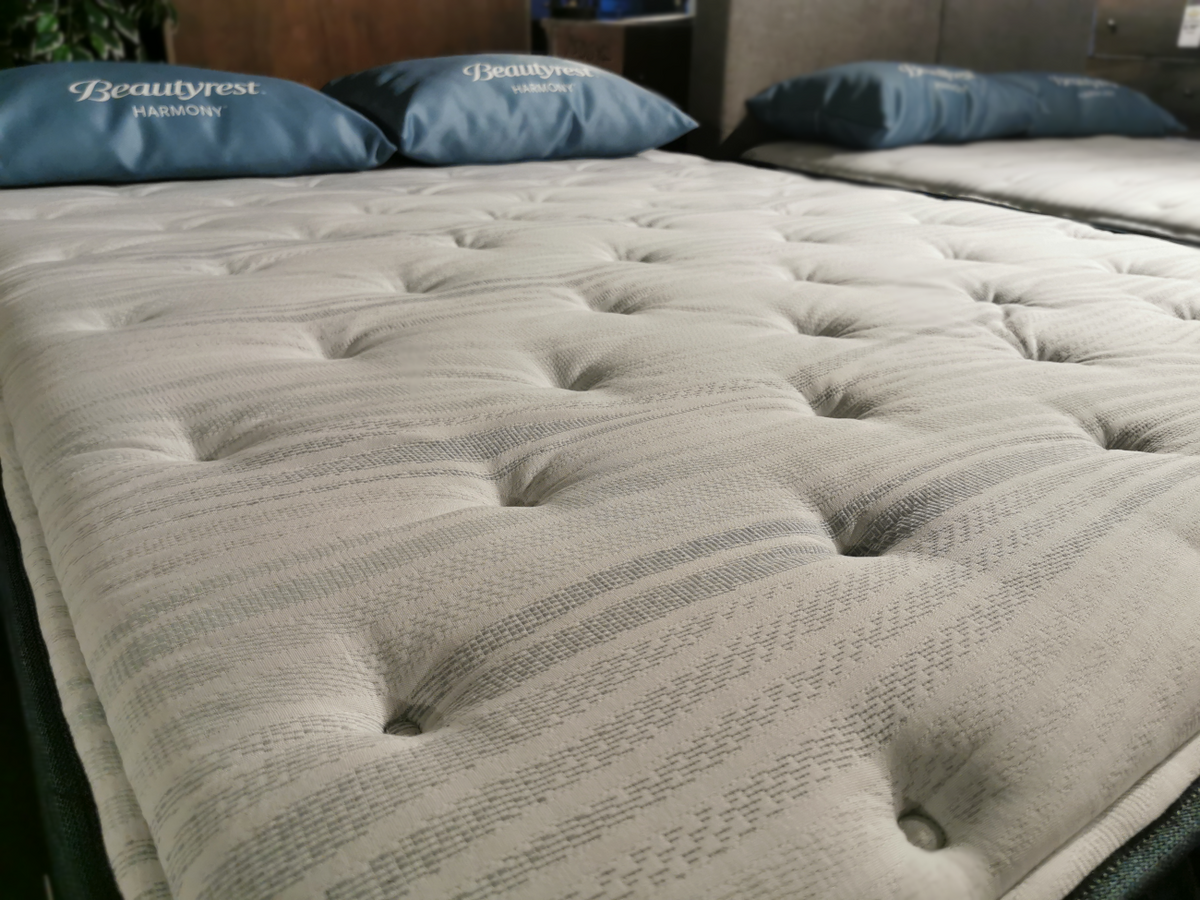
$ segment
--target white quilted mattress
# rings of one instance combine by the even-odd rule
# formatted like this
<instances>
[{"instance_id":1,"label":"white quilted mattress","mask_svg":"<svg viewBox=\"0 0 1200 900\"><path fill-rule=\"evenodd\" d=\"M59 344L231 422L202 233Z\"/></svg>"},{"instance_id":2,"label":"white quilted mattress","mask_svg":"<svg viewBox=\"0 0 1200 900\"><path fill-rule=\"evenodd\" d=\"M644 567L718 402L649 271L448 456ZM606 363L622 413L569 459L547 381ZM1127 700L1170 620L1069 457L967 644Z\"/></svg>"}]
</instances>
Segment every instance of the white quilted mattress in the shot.
<instances>
[{"instance_id":1,"label":"white quilted mattress","mask_svg":"<svg viewBox=\"0 0 1200 900\"><path fill-rule=\"evenodd\" d=\"M1081 138L989 141L962 145L918 145L878 151L858 151L818 144L788 141L763 144L745 153L746 160L819 175L921 191L943 196L985 201L1024 210L1069 218L1112 229L1156 235L1200 245L1200 141L1176 138L1141 139L1113 136Z\"/></svg>"},{"instance_id":2,"label":"white quilted mattress","mask_svg":"<svg viewBox=\"0 0 1200 900\"><path fill-rule=\"evenodd\" d=\"M0 197L0 461L66 711L100 807L107 847L127 898L557 898L1058 899L1200 774L1200 250L1019 212L656 152L636 159L374 172L313 178L6 191Z\"/></svg>"}]
</instances>

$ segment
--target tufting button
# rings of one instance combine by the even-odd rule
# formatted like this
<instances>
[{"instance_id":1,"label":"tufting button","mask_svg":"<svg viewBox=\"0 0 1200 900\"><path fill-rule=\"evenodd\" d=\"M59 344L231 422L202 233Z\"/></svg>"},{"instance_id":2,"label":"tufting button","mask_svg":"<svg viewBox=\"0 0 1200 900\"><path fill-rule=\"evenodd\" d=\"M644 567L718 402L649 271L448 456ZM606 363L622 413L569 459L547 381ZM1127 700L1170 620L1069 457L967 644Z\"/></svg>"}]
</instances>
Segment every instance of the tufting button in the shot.
<instances>
[{"instance_id":1,"label":"tufting button","mask_svg":"<svg viewBox=\"0 0 1200 900\"><path fill-rule=\"evenodd\" d=\"M898 823L900 828L910 843L923 850L933 851L943 848L946 844L946 837L940 826L930 818L919 812L910 812L900 817Z\"/></svg>"},{"instance_id":2,"label":"tufting button","mask_svg":"<svg viewBox=\"0 0 1200 900\"><path fill-rule=\"evenodd\" d=\"M527 508L532 508L538 506L538 502L520 497L508 497L502 501L502 506L506 507Z\"/></svg>"},{"instance_id":3,"label":"tufting button","mask_svg":"<svg viewBox=\"0 0 1200 900\"><path fill-rule=\"evenodd\" d=\"M415 722L406 714L402 714L388 722L384 727L384 732L389 735L404 737L414 737L422 734L422 730L419 724Z\"/></svg>"},{"instance_id":4,"label":"tufting button","mask_svg":"<svg viewBox=\"0 0 1200 900\"><path fill-rule=\"evenodd\" d=\"M589 391L601 385L605 378L605 373L597 368L592 368L582 372L570 383L563 386L566 390L577 392L584 392Z\"/></svg>"}]
</instances>

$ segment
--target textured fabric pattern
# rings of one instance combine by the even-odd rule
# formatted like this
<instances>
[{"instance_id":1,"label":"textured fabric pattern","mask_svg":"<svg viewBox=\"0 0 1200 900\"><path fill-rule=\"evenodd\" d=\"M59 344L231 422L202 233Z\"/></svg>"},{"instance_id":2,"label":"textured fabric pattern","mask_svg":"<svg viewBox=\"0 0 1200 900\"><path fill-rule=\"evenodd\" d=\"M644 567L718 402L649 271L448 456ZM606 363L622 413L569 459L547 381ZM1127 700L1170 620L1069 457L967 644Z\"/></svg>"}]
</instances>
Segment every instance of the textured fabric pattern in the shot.
<instances>
[{"instance_id":1,"label":"textured fabric pattern","mask_svg":"<svg viewBox=\"0 0 1200 900\"><path fill-rule=\"evenodd\" d=\"M22 558L36 604L37 615L62 707L62 713L91 788L113 876L127 900L161 900L171 895L153 841L124 768L74 631L71 617L52 569L38 517L28 493L28 486L16 462L8 419L0 423L0 457L3 461L4 495L20 538ZM57 823L51 820L46 827L79 842L70 849L82 857L77 863L86 866L91 836L86 825L68 825L75 810L64 810ZM67 877L59 879L75 862L56 863L56 886L68 888L70 898L103 890L99 883L82 884ZM87 798L74 797L72 803L87 804ZM74 789L77 785L59 782L64 788ZM94 874L97 883L103 881L101 873Z\"/></svg>"},{"instance_id":2,"label":"textured fabric pattern","mask_svg":"<svg viewBox=\"0 0 1200 900\"><path fill-rule=\"evenodd\" d=\"M1200 245L1200 142L1186 139L1103 137L990 141L956 147L918 146L871 152L861 152L802 142L779 142L760 145L744 154L746 160L814 174L914 190L945 196L986 201L1023 210L1065 217L1107 228L1162 236Z\"/></svg>"},{"instance_id":3,"label":"textured fabric pattern","mask_svg":"<svg viewBox=\"0 0 1200 900\"><path fill-rule=\"evenodd\" d=\"M93 719L111 729L111 744L79 742L112 853L147 827L175 898L996 898L1057 898L1168 806L1200 771L1195 649L1200 630L1200 255L1187 247L1000 209L653 152L637 159L366 173L303 179L11 192L0 197L0 345L5 477L32 579L67 706L94 689ZM917 811L946 835L943 850L910 845L897 819ZM127 777L98 780L107 759Z\"/></svg>"}]
</instances>

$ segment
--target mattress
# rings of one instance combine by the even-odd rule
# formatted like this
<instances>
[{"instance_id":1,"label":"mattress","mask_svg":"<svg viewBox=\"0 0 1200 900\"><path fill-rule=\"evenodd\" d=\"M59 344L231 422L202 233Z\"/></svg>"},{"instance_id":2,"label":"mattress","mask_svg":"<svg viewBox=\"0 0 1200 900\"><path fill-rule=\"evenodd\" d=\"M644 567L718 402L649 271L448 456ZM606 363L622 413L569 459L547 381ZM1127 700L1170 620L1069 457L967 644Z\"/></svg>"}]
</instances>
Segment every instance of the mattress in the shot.
<instances>
[{"instance_id":1,"label":"mattress","mask_svg":"<svg viewBox=\"0 0 1200 900\"><path fill-rule=\"evenodd\" d=\"M64 711L95 798L110 861L125 897L215 898L1060 898L1179 798L1200 773L1200 597L1200 253L1187 247L1020 212L663 153L622 160L386 171L321 177L9 191L0 196L0 466Z\"/></svg>"},{"instance_id":2,"label":"mattress","mask_svg":"<svg viewBox=\"0 0 1200 900\"><path fill-rule=\"evenodd\" d=\"M1110 229L1155 235L1200 245L1200 142L1181 138L1129 138L1114 135L1082 138L1001 140L951 146L926 144L878 151L856 151L827 145L788 141L767 143L751 149L743 156L745 160L813 174L921 191L935 195L985 201L1028 211L1065 217Z\"/></svg>"}]
</instances>

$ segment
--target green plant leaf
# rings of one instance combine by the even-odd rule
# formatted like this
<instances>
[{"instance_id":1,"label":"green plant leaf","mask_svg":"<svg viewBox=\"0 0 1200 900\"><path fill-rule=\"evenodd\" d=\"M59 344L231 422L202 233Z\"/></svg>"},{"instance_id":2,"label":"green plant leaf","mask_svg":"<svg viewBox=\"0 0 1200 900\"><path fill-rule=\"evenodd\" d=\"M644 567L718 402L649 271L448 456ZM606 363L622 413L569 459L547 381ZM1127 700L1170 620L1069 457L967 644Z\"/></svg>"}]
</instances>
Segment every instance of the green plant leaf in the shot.
<instances>
[{"instance_id":1,"label":"green plant leaf","mask_svg":"<svg viewBox=\"0 0 1200 900\"><path fill-rule=\"evenodd\" d=\"M34 40L31 49L31 56L41 56L50 54L59 47L63 45L65 41L63 34L59 31L40 32Z\"/></svg>"},{"instance_id":2,"label":"green plant leaf","mask_svg":"<svg viewBox=\"0 0 1200 900\"><path fill-rule=\"evenodd\" d=\"M73 49L64 43L51 52L50 57L53 61L69 61L73 59Z\"/></svg>"},{"instance_id":3,"label":"green plant leaf","mask_svg":"<svg viewBox=\"0 0 1200 900\"><path fill-rule=\"evenodd\" d=\"M124 57L124 48L119 36L116 32L107 28L92 28L89 35L89 39L99 58L120 59Z\"/></svg>"},{"instance_id":4,"label":"green plant leaf","mask_svg":"<svg viewBox=\"0 0 1200 900\"><path fill-rule=\"evenodd\" d=\"M122 36L134 44L140 43L140 34L136 20L130 16L121 12L113 11L110 16L113 25Z\"/></svg>"},{"instance_id":5,"label":"green plant leaf","mask_svg":"<svg viewBox=\"0 0 1200 900\"><path fill-rule=\"evenodd\" d=\"M91 61L95 59L95 55L85 47L81 46L72 47L72 60L77 61Z\"/></svg>"},{"instance_id":6,"label":"green plant leaf","mask_svg":"<svg viewBox=\"0 0 1200 900\"><path fill-rule=\"evenodd\" d=\"M57 15L50 13L43 13L37 19L35 25L35 33L40 34L60 30L60 25Z\"/></svg>"},{"instance_id":7,"label":"green plant leaf","mask_svg":"<svg viewBox=\"0 0 1200 900\"><path fill-rule=\"evenodd\" d=\"M107 28L109 25L109 16L96 3L91 0L84 0L83 7L85 12L89 27L93 29L98 28Z\"/></svg>"}]
</instances>

